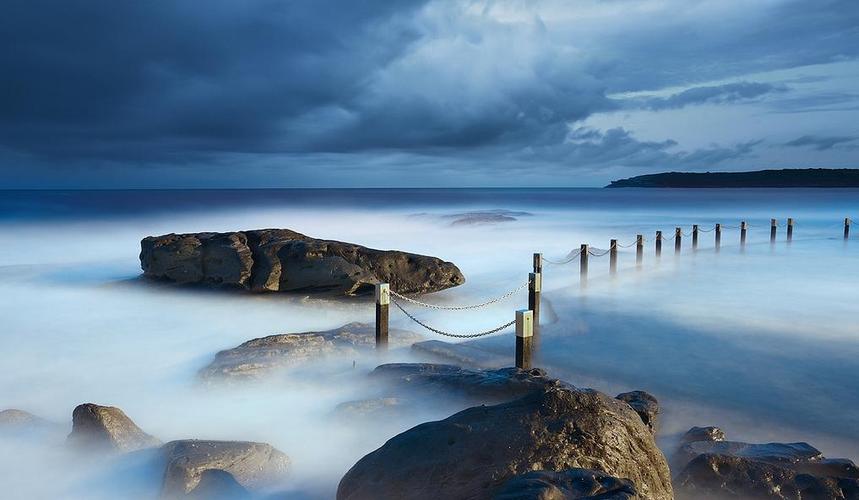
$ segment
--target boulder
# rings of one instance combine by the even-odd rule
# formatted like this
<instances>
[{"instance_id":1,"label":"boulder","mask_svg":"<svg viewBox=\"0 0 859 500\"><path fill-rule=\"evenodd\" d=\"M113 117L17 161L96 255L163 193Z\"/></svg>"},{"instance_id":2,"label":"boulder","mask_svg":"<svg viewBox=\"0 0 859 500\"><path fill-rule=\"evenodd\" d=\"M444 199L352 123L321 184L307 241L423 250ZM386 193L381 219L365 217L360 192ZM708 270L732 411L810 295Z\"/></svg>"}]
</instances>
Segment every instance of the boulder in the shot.
<instances>
[{"instance_id":1,"label":"boulder","mask_svg":"<svg viewBox=\"0 0 859 500\"><path fill-rule=\"evenodd\" d=\"M250 492L276 484L282 480L288 468L289 460L287 456L270 445L264 443L229 441L181 440L167 443L161 448L166 463L162 488L162 496L170 498L188 496L210 499L205 493L218 490L237 493Z\"/></svg>"},{"instance_id":2,"label":"boulder","mask_svg":"<svg viewBox=\"0 0 859 500\"><path fill-rule=\"evenodd\" d=\"M569 469L562 471L533 471L515 477L506 482L494 496L492 500L628 500L637 498L635 487L629 480L617 478L599 471L584 469Z\"/></svg>"},{"instance_id":3,"label":"boulder","mask_svg":"<svg viewBox=\"0 0 859 500\"><path fill-rule=\"evenodd\" d=\"M76 407L73 412L73 429L67 440L72 444L90 449L117 452L129 452L141 449L159 446L162 442L143 431L119 408L86 403Z\"/></svg>"},{"instance_id":4,"label":"boulder","mask_svg":"<svg viewBox=\"0 0 859 500\"><path fill-rule=\"evenodd\" d=\"M348 356L356 356L362 352L371 352L375 347L375 326L365 323L350 323L334 330L273 335L251 340L231 349L218 352L212 362L200 371L200 376L204 379L222 379L241 380L258 379L278 370L331 355ZM389 341L392 346L409 344L422 338L419 334L392 328L389 332Z\"/></svg>"},{"instance_id":5,"label":"boulder","mask_svg":"<svg viewBox=\"0 0 859 500\"><path fill-rule=\"evenodd\" d=\"M623 401L630 405L635 412L638 413L645 425L655 434L657 426L657 419L659 411L659 407L657 399L649 393L642 391L632 391L617 395L616 399Z\"/></svg>"},{"instance_id":6,"label":"boulder","mask_svg":"<svg viewBox=\"0 0 859 500\"><path fill-rule=\"evenodd\" d=\"M286 229L266 229L241 232L174 234L147 237L142 240L140 258L144 276L178 283L212 285L271 292L280 291L327 292L351 295L370 292L378 281L390 283L392 289L404 294L418 294L434 292L464 283L464 277L455 265L437 258L398 251L383 251L343 242L316 239Z\"/></svg>"},{"instance_id":7,"label":"boulder","mask_svg":"<svg viewBox=\"0 0 859 500\"><path fill-rule=\"evenodd\" d=\"M695 427L683 436L679 450L672 459L672 465L680 470L675 479L675 488L679 499L765 498L805 500L818 499L859 498L859 469L852 461L845 459L827 459L814 447L806 443L776 443L756 444L734 441L726 441L724 433L716 427L699 428Z\"/></svg>"},{"instance_id":8,"label":"boulder","mask_svg":"<svg viewBox=\"0 0 859 500\"><path fill-rule=\"evenodd\" d=\"M381 447L358 461L341 480L337 493L338 500L401 498L434 500L440 498L489 498L502 491L505 483L515 476L535 470L558 471L581 468L603 471L608 475L629 479L644 499L663 500L673 499L668 467L651 434L640 418L628 405L597 391L576 389L566 385L547 381L541 389L529 391L524 397L496 405L472 407L440 421L424 423L395 436Z\"/></svg>"}]
</instances>

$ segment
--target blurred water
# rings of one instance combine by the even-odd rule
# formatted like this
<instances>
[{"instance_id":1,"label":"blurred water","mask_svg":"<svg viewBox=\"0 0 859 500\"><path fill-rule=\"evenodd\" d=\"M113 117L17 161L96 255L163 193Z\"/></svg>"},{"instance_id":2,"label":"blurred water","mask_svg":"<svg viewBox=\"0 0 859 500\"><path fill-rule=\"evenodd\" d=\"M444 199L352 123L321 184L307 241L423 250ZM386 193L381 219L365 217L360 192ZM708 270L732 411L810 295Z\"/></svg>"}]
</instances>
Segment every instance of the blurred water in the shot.
<instances>
[{"instance_id":1,"label":"blurred water","mask_svg":"<svg viewBox=\"0 0 859 500\"><path fill-rule=\"evenodd\" d=\"M332 360L315 369L296 373L284 384L214 390L198 387L193 376L218 350L273 333L333 328L350 321L372 321L372 305L364 300L334 301L292 296L206 292L153 285L139 281L139 240L148 234L286 227L314 236L435 255L456 263L467 276L467 285L431 296L438 303L474 303L513 288L527 279L533 251L557 260L584 242L604 250L612 237L627 245L640 233L648 238L644 267L636 271L633 248L621 251L618 276L609 277L607 257L591 257L588 287L581 290L577 263L544 268L545 319L558 318L543 327L539 364L575 384L614 392L639 388L655 393L664 406L663 443L692 425L722 425L733 438L756 440L808 440L830 454L859 458L859 390L859 329L855 317L859 295L859 242L841 240L843 217L859 215L859 190L440 189L436 190L62 191L0 191L0 408L22 408L68 426L73 406L86 401L120 406L147 431L165 440L188 437L267 441L289 454L295 465L286 487L329 498L347 467L396 433L424 419L446 417L444 411L369 426L330 420L335 404L363 396L363 376L379 359ZM40 447L0 439L0 474L7 498L131 498L152 495L151 483L135 471L139 484L101 462L69 465L61 444L66 429ZM526 302L524 293L477 312L450 313L411 309L434 326L457 331L482 330L508 321ZM653 255L653 234L660 229L670 238L676 225L688 233L692 224L737 226L742 218L750 223L748 246L741 252L737 229L724 229L721 253L713 252L713 233L701 233L699 250L693 254L685 237L679 259L668 241L658 262ZM513 221L483 225L452 224L454 213L496 209L526 211ZM513 337L506 331L480 344L512 357ZM788 216L797 219L793 243L784 242L784 221ZM776 245L769 244L769 218L781 221ZM414 329L399 312L391 312L393 325ZM36 480L47 468L56 479L50 483ZM391 353L391 360L410 360L407 350Z\"/></svg>"}]
</instances>

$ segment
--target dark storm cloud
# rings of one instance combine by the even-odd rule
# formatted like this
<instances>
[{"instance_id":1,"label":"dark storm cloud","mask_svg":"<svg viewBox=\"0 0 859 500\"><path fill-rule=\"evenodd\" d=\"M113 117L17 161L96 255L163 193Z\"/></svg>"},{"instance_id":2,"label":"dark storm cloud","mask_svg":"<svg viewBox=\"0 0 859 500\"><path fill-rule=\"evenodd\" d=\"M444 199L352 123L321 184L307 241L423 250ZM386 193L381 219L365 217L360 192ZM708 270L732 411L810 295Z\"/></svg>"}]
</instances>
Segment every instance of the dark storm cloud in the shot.
<instances>
[{"instance_id":1,"label":"dark storm cloud","mask_svg":"<svg viewBox=\"0 0 859 500\"><path fill-rule=\"evenodd\" d=\"M767 83L749 82L739 82L715 86L708 86L694 87L666 97L653 97L629 100L628 105L654 110L677 109L691 105L710 104L722 104L735 103L757 98L768 94L788 91L786 86Z\"/></svg>"},{"instance_id":2,"label":"dark storm cloud","mask_svg":"<svg viewBox=\"0 0 859 500\"><path fill-rule=\"evenodd\" d=\"M785 143L784 146L797 147L808 147L818 151L822 151L830 149L838 145L852 142L856 140L856 137L834 136L814 136L806 135Z\"/></svg>"}]
</instances>

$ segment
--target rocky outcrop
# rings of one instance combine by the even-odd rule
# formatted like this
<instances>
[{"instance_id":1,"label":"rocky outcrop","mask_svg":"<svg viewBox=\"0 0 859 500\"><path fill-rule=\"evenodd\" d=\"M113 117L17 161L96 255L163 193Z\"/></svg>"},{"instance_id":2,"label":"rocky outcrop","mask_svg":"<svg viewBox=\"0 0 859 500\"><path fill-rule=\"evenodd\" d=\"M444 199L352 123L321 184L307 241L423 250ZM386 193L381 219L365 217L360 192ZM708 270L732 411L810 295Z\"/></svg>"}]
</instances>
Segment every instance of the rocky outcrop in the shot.
<instances>
[{"instance_id":1,"label":"rocky outcrop","mask_svg":"<svg viewBox=\"0 0 859 500\"><path fill-rule=\"evenodd\" d=\"M178 283L223 286L264 292L289 291L342 293L350 295L369 292L376 282L388 282L395 291L407 294L418 294L438 291L464 283L464 277L455 265L437 258L398 251L377 250L350 243L316 239L290 230L278 229L265 229L241 232L176 234L146 237L142 240L140 258L144 276Z\"/></svg>"},{"instance_id":2,"label":"rocky outcrop","mask_svg":"<svg viewBox=\"0 0 859 500\"><path fill-rule=\"evenodd\" d=\"M547 380L541 389L528 391L524 397L496 405L469 408L440 421L421 424L396 436L354 465L341 480L337 494L338 500L356 500L386 498L434 499L443 498L488 498L503 491L503 485L513 477L534 470L559 471L576 468L599 470L616 477L629 479L643 498L663 500L673 499L668 467L651 434L638 415L626 404L597 391L576 389L568 385ZM544 377L536 373L532 378Z\"/></svg>"},{"instance_id":3,"label":"rocky outcrop","mask_svg":"<svg viewBox=\"0 0 859 500\"><path fill-rule=\"evenodd\" d=\"M289 460L287 456L270 445L263 443L226 441L182 440L169 442L163 446L162 450L166 463L162 488L162 496L169 498L182 497L187 495L200 498L210 498L206 492L231 490L239 497L246 491L252 491L276 484L283 479L289 465Z\"/></svg>"},{"instance_id":4,"label":"rocky outcrop","mask_svg":"<svg viewBox=\"0 0 859 500\"><path fill-rule=\"evenodd\" d=\"M472 225L485 225L516 221L517 217L530 216L534 214L521 211L513 211L501 209L489 210L473 211L447 215L445 217L452 220L451 225L455 226Z\"/></svg>"},{"instance_id":5,"label":"rocky outcrop","mask_svg":"<svg viewBox=\"0 0 859 500\"><path fill-rule=\"evenodd\" d=\"M657 420L659 412L659 407L657 399L649 393L642 391L632 391L617 395L616 399L623 401L630 405L639 415L645 424L655 434L657 427Z\"/></svg>"},{"instance_id":6,"label":"rocky outcrop","mask_svg":"<svg viewBox=\"0 0 859 500\"><path fill-rule=\"evenodd\" d=\"M159 440L143 431L119 408L86 403L76 407L73 412L73 429L67 440L73 444L87 449L117 452L128 452L146 448L155 447L161 444Z\"/></svg>"},{"instance_id":7,"label":"rocky outcrop","mask_svg":"<svg viewBox=\"0 0 859 500\"><path fill-rule=\"evenodd\" d=\"M234 348L218 352L213 361L199 372L202 378L212 380L218 379L247 380L258 379L279 370L308 361L320 359L330 355L349 356L356 356L362 352L368 352L375 348L375 326L365 323L350 323L334 330L273 335L248 341ZM405 330L393 329L389 331L390 346L405 345L421 339L420 335Z\"/></svg>"},{"instance_id":8,"label":"rocky outcrop","mask_svg":"<svg viewBox=\"0 0 859 500\"><path fill-rule=\"evenodd\" d=\"M731 498L754 499L793 499L797 500L850 499L859 498L859 470L853 462L845 459L827 459L814 447L806 443L777 443L755 444L724 440L724 434L717 428L692 428L682 440L678 451L671 463L683 468L675 479L675 488L679 499L726 499ZM701 436L704 440L693 440Z\"/></svg>"},{"instance_id":9,"label":"rocky outcrop","mask_svg":"<svg viewBox=\"0 0 859 500\"><path fill-rule=\"evenodd\" d=\"M571 469L557 472L551 471L533 471L515 477L505 483L492 500L629 500L637 498L635 487L630 480L613 477L600 471L584 469Z\"/></svg>"}]
</instances>

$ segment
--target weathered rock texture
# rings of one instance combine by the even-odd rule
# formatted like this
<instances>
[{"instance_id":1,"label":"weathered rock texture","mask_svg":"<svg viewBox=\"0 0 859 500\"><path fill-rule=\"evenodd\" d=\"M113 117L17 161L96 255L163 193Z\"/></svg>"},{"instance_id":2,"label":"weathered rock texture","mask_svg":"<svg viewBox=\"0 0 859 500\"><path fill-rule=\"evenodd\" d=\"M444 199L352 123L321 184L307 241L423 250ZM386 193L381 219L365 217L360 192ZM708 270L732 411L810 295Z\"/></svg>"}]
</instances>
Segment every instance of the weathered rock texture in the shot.
<instances>
[{"instance_id":1,"label":"weathered rock texture","mask_svg":"<svg viewBox=\"0 0 859 500\"><path fill-rule=\"evenodd\" d=\"M616 399L623 401L630 405L639 415L643 421L654 434L657 428L657 420L659 412L659 407L657 399L649 393L642 391L632 391L617 395Z\"/></svg>"},{"instance_id":2,"label":"weathered rock texture","mask_svg":"<svg viewBox=\"0 0 859 500\"><path fill-rule=\"evenodd\" d=\"M218 352L213 362L201 370L200 376L205 379L223 379L242 380L259 379L275 371L308 361L320 359L330 355L354 356L362 352L367 352L375 348L375 326L364 323L350 323L334 330L273 335L248 341L234 348ZM392 346L409 344L422 338L419 334L403 330L393 329L389 331L389 342Z\"/></svg>"},{"instance_id":3,"label":"weathered rock texture","mask_svg":"<svg viewBox=\"0 0 859 500\"><path fill-rule=\"evenodd\" d=\"M166 463L161 495L168 498L188 495L207 498L204 493L208 491L226 488L235 492L252 491L275 484L282 480L289 466L289 460L287 456L266 443L223 441L182 440L167 443L162 448Z\"/></svg>"},{"instance_id":4,"label":"weathered rock texture","mask_svg":"<svg viewBox=\"0 0 859 500\"><path fill-rule=\"evenodd\" d=\"M684 467L675 480L675 488L679 499L785 499L798 500L859 499L859 470L853 462L845 459L827 459L815 448L806 443L778 443L756 444L722 440L724 435L719 428L692 428L683 439L680 448L671 463ZM697 436L705 440L694 441Z\"/></svg>"},{"instance_id":5,"label":"weathered rock texture","mask_svg":"<svg viewBox=\"0 0 859 500\"><path fill-rule=\"evenodd\" d=\"M575 467L603 471L608 475L629 479L644 499L663 500L673 499L668 467L651 434L638 415L626 404L597 391L576 389L562 384L548 383L542 389L532 391L522 398L492 406L472 407L440 421L425 423L397 435L380 448L364 457L350 469L340 482L337 494L338 500L355 500L389 498L427 499L450 498L475 499L492 498L511 477L534 470L561 471Z\"/></svg>"},{"instance_id":6,"label":"weathered rock texture","mask_svg":"<svg viewBox=\"0 0 859 500\"><path fill-rule=\"evenodd\" d=\"M492 500L627 500L639 498L631 481L614 477L599 471L584 469L570 469L558 472L550 471L533 471L515 477L505 483Z\"/></svg>"},{"instance_id":7,"label":"weathered rock texture","mask_svg":"<svg viewBox=\"0 0 859 500\"><path fill-rule=\"evenodd\" d=\"M240 232L177 234L147 237L142 240L140 258L144 276L178 283L211 285L270 292L283 291L332 292L352 295L371 291L374 283L387 282L399 293L416 294L438 291L464 283L464 276L454 264L432 257L397 251L376 250L353 244L312 238L290 230L280 229L266 229Z\"/></svg>"},{"instance_id":8,"label":"weathered rock texture","mask_svg":"<svg viewBox=\"0 0 859 500\"><path fill-rule=\"evenodd\" d=\"M119 408L86 403L76 407L73 412L73 429L67 440L72 444L92 449L104 450L118 452L128 452L158 446L162 443L157 439L143 431Z\"/></svg>"}]
</instances>

